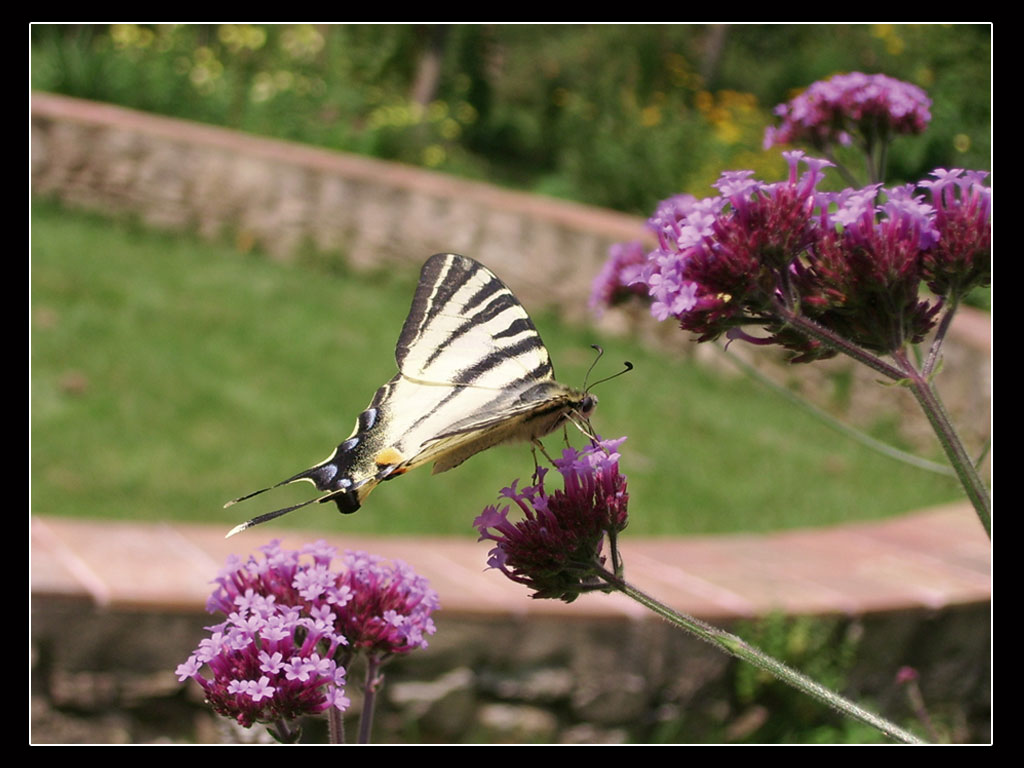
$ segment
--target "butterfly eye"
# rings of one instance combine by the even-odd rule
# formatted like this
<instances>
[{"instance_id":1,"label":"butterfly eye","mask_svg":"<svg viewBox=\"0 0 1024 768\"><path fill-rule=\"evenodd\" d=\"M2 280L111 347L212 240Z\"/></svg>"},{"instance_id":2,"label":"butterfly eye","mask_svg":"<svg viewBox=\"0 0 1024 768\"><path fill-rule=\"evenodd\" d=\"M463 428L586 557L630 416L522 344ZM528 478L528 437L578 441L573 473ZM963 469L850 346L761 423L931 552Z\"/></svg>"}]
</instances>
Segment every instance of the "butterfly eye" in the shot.
<instances>
[{"instance_id":1,"label":"butterfly eye","mask_svg":"<svg viewBox=\"0 0 1024 768\"><path fill-rule=\"evenodd\" d=\"M597 400L595 396L587 394L582 400L579 409L580 414L586 418L590 416L596 408Z\"/></svg>"}]
</instances>

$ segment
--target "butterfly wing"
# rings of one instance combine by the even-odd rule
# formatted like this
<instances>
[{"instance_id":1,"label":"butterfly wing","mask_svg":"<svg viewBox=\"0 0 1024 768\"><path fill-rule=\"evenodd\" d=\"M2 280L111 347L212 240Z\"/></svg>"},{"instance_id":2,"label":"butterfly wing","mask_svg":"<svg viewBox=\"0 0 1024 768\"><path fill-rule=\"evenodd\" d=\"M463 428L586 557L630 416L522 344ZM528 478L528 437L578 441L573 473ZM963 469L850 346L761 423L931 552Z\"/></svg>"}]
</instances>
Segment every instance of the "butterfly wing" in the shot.
<instances>
[{"instance_id":1,"label":"butterfly wing","mask_svg":"<svg viewBox=\"0 0 1024 768\"><path fill-rule=\"evenodd\" d=\"M445 393L434 409L421 411L408 435L406 449L414 449L416 465L434 460L434 473L451 469L475 453L508 440L530 440L548 433L559 419L555 418L585 396L556 383L548 352L530 317L508 287L488 269L472 259L453 254L438 254L427 261L409 314L395 350L401 376L411 384L444 388Z\"/></svg>"},{"instance_id":2,"label":"butterfly wing","mask_svg":"<svg viewBox=\"0 0 1024 768\"><path fill-rule=\"evenodd\" d=\"M425 263L413 302L396 347L396 359L402 376L419 382L505 391L525 387L538 381L555 379L549 355L532 321L510 289L486 267L469 258L453 254L436 254Z\"/></svg>"},{"instance_id":3,"label":"butterfly wing","mask_svg":"<svg viewBox=\"0 0 1024 768\"><path fill-rule=\"evenodd\" d=\"M434 462L434 473L451 469L479 451L510 440L532 440L551 432L572 410L588 411L593 398L556 383L548 352L528 314L509 289L492 272L474 260L454 254L437 254L425 262L411 308L396 346L397 375L378 390L368 407L358 417L352 434L323 462L278 484L308 480L326 494L309 502L334 500L342 513L355 512L376 485L426 463ZM233 532L299 508L302 504L256 518Z\"/></svg>"}]
</instances>

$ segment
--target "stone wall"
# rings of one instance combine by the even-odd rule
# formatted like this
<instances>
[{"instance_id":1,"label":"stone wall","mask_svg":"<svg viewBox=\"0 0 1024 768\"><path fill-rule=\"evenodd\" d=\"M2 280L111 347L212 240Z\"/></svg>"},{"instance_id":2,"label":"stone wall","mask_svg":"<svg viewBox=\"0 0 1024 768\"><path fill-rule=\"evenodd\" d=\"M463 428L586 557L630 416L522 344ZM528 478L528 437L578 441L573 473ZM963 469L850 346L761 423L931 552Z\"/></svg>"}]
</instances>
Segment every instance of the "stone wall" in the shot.
<instances>
[{"instance_id":1,"label":"stone wall","mask_svg":"<svg viewBox=\"0 0 1024 768\"><path fill-rule=\"evenodd\" d=\"M49 94L32 95L32 193L56 198L68 205L111 213L129 213L158 228L196 231L209 238L231 237L241 248L259 247L275 258L290 259L303 247L338 255L357 268L406 264L417 267L433 252L452 251L478 258L497 272L531 303L560 304L578 318L583 315L590 284L612 243L644 236L643 219L567 202L520 193L389 162L301 145Z\"/></svg>"},{"instance_id":2,"label":"stone wall","mask_svg":"<svg viewBox=\"0 0 1024 768\"><path fill-rule=\"evenodd\" d=\"M765 678L753 682L740 664L708 644L655 618L603 620L532 616L526 619L441 613L429 648L392 661L383 668L386 680L375 715L374 743L665 743L872 739L873 731L848 724L824 706ZM233 729L203 703L199 686L178 684L170 671L189 657L211 616L103 610L84 600L38 596L33 602L32 735L33 743L222 743L266 738L265 728ZM911 710L904 690L887 673L908 662L923 672L925 705L945 741L990 742L989 644L987 603L929 612L894 612L855 618L823 617L791 626L766 647L790 663L839 687L844 694L929 739ZM359 716L362 668L359 664L349 675L349 695L354 703L345 720L351 735ZM818 632L827 632L827 642L808 656L792 655ZM306 738L323 744L327 736L322 720L305 723Z\"/></svg>"}]
</instances>

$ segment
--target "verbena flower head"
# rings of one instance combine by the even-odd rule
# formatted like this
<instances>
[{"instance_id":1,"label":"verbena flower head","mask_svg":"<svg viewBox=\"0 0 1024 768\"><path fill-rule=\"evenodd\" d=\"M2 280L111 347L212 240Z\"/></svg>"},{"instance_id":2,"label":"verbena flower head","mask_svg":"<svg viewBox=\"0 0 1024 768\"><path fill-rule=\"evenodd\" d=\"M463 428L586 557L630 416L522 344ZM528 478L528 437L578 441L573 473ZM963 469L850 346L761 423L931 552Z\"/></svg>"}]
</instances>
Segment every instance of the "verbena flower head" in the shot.
<instances>
[{"instance_id":1,"label":"verbena flower head","mask_svg":"<svg viewBox=\"0 0 1024 768\"><path fill-rule=\"evenodd\" d=\"M791 169L787 180L771 183L754 180L750 171L725 172L716 185L721 195L700 200L690 197L676 197L661 204L648 224L658 233L658 247L648 255L648 262L637 279L647 285L652 301L651 311L660 321L674 316L685 329L700 334L701 341L712 339L740 325L749 324L751 317L769 317L779 290L779 272L788 269L788 264L812 242L817 225L813 213L816 203L816 189L827 161L806 158L798 151L785 154ZM798 166L802 161L809 169L800 176Z\"/></svg>"},{"instance_id":2,"label":"verbena flower head","mask_svg":"<svg viewBox=\"0 0 1024 768\"><path fill-rule=\"evenodd\" d=\"M599 312L605 307L618 305L632 296L645 296L647 292L643 286L636 283L646 261L647 251L643 243L636 241L613 244L609 250L609 257L598 276L594 279L589 305L592 310Z\"/></svg>"},{"instance_id":3,"label":"verbena flower head","mask_svg":"<svg viewBox=\"0 0 1024 768\"><path fill-rule=\"evenodd\" d=\"M208 628L212 633L176 671L180 681L195 680L203 689L213 709L247 727L256 722L271 724L323 712L332 706L343 711L350 702L344 694L345 678L344 660L359 648L381 653L403 653L426 644L422 636L435 631L429 614L437 605L436 594L404 564L387 565L362 552L347 552L340 572L329 569L337 551L321 540L298 551L282 549L276 540L261 549L263 560L251 556L245 563L233 555L215 581L219 585L207 602L208 611L224 613L226 621ZM360 643L355 648L348 634Z\"/></svg>"},{"instance_id":4,"label":"verbena flower head","mask_svg":"<svg viewBox=\"0 0 1024 768\"><path fill-rule=\"evenodd\" d=\"M605 536L617 534L626 527L628 498L626 479L618 470L619 454L617 450L623 439L601 441L579 452L568 447L554 464L563 479L563 488L550 493L545 486L546 468L538 468L535 485L517 491L518 480L500 493L522 511L523 518L515 522L509 519L511 505L487 507L474 523L480 532L480 540L491 540L496 544L489 554L488 565L501 571L509 578L534 590L533 598L558 598L570 603L582 592L595 587L596 566L605 563L601 553Z\"/></svg>"},{"instance_id":5,"label":"verbena flower head","mask_svg":"<svg viewBox=\"0 0 1024 768\"><path fill-rule=\"evenodd\" d=\"M419 576L407 565L399 561L389 562L380 557L361 552L347 552L343 560L345 567L341 582L352 598L339 614L338 625L354 649L380 656L403 654L428 645L425 635L433 635L436 630L431 615L439 606L438 596L423 577Z\"/></svg>"},{"instance_id":6,"label":"verbena flower head","mask_svg":"<svg viewBox=\"0 0 1024 768\"><path fill-rule=\"evenodd\" d=\"M821 195L820 231L802 258L792 262L792 283L803 313L823 326L875 353L892 353L907 343L919 343L933 326L939 303L919 297L922 255L935 244L937 235L933 222L934 211L905 187L883 191L878 184L861 190ZM817 344L808 344L797 359L803 361L829 356L835 353ZM794 334L780 330L791 349L801 351Z\"/></svg>"},{"instance_id":7,"label":"verbena flower head","mask_svg":"<svg viewBox=\"0 0 1024 768\"><path fill-rule=\"evenodd\" d=\"M868 143L898 134L918 134L924 131L930 121L930 100L922 89L909 83L880 74L869 75L858 72L837 75L827 80L815 82L791 101L778 105L773 112L782 119L780 125L766 129L764 149L776 144L805 143L820 151L834 144L850 144L855 133Z\"/></svg>"},{"instance_id":8,"label":"verbena flower head","mask_svg":"<svg viewBox=\"0 0 1024 768\"><path fill-rule=\"evenodd\" d=\"M717 184L720 195L699 200L687 195L662 202L649 222L659 241L641 268L632 267L635 283L647 287L653 315L660 321L671 317L705 341L724 335L761 344L778 343L794 353L793 362L808 362L837 354L830 346L795 329L792 317L803 316L846 340L879 354L893 353L907 343L919 343L934 324L943 299L919 296L922 281L943 298L990 280L990 190L981 185L982 172L938 171L918 186L931 192L931 203L913 184L884 190L878 185L832 193L817 191L827 162L791 152L784 154L790 166L788 179L770 184L755 179L751 171L727 172ZM754 325L768 332L768 337L753 338L743 329Z\"/></svg>"},{"instance_id":9,"label":"verbena flower head","mask_svg":"<svg viewBox=\"0 0 1024 768\"><path fill-rule=\"evenodd\" d=\"M920 186L929 189L935 214L935 227L938 233L937 245L925 255L923 267L924 278L932 291L939 295L962 294L977 286L991 284L991 189L982 184L987 173L978 171L950 170L938 169L931 174L935 179L920 182Z\"/></svg>"}]
</instances>

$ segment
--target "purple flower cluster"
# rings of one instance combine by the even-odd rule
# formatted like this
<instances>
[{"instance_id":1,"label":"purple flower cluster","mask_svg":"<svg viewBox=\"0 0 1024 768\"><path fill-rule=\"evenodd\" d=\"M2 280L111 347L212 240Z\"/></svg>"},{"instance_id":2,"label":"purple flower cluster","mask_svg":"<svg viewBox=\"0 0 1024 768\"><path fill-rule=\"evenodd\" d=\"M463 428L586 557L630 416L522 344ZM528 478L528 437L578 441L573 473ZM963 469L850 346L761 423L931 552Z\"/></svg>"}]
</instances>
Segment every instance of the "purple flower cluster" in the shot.
<instances>
[{"instance_id":1,"label":"purple flower cluster","mask_svg":"<svg viewBox=\"0 0 1024 768\"><path fill-rule=\"evenodd\" d=\"M931 118L929 110L931 101L922 89L909 83L880 74L869 75L853 72L832 77L828 80L815 82L804 92L790 101L776 106L774 113L781 118L781 125L767 128L764 140L765 149L777 144L805 143L820 150L834 144L850 145L854 132L870 142L899 134L918 134L924 131Z\"/></svg>"},{"instance_id":2,"label":"purple flower cluster","mask_svg":"<svg viewBox=\"0 0 1024 768\"><path fill-rule=\"evenodd\" d=\"M919 298L923 254L937 242L933 209L914 196L912 185L887 190L885 203L879 200L880 185L872 185L861 190L821 195L820 233L805 253L805 259L792 262L792 284L804 313L825 327L871 351L884 354L900 349L905 342L919 343L934 324L940 303ZM789 348L805 348L808 359L823 357L826 351L816 343L802 345L795 339Z\"/></svg>"},{"instance_id":3,"label":"purple flower cluster","mask_svg":"<svg viewBox=\"0 0 1024 768\"><path fill-rule=\"evenodd\" d=\"M362 649L379 654L402 653L427 645L422 636L435 631L430 615L437 606L437 595L404 564L386 565L378 558L359 552L346 552L340 573L329 569L337 551L321 540L298 551L282 549L277 539L261 549L263 560L252 557L245 563L233 555L215 581L219 585L207 602L208 611L224 613L226 620L208 628L212 633L176 671L181 682L191 678L201 686L213 710L249 728L254 722L276 723L326 711L331 706L343 711L350 703L344 694L346 661L354 651Z\"/></svg>"},{"instance_id":4,"label":"purple flower cluster","mask_svg":"<svg viewBox=\"0 0 1024 768\"><path fill-rule=\"evenodd\" d=\"M595 565L603 565L602 546L606 535L613 536L626 527L628 498L625 477L618 472L619 446L623 439L601 441L579 452L568 447L554 463L563 479L564 488L548 494L544 482L546 468L538 468L535 485L516 490L517 481L501 491L501 496L511 500L523 514L523 520L514 523L508 517L511 507L488 506L474 523L480 532L480 540L491 540L496 544L489 554L488 566L502 571L509 578L534 590L533 598L558 598L571 603L580 593L594 586Z\"/></svg>"},{"instance_id":5,"label":"purple flower cluster","mask_svg":"<svg viewBox=\"0 0 1024 768\"><path fill-rule=\"evenodd\" d=\"M428 586L427 580L419 576L407 565L399 561L389 563L380 557L361 552L350 552L342 559L346 568L341 581L352 596L339 616L338 626L348 639L352 648L381 658L395 654L403 654L428 645L425 635L433 635L436 630L431 614L439 607L438 594Z\"/></svg>"},{"instance_id":6,"label":"purple flower cluster","mask_svg":"<svg viewBox=\"0 0 1024 768\"><path fill-rule=\"evenodd\" d=\"M934 224L939 236L935 248L925 254L923 267L924 277L930 289L939 295L961 292L974 285L991 283L991 231L990 224L991 202L991 189L983 185L985 172L937 169L932 175L936 177L934 181L923 181L918 185L930 191L935 215Z\"/></svg>"},{"instance_id":7,"label":"purple flower cluster","mask_svg":"<svg viewBox=\"0 0 1024 768\"><path fill-rule=\"evenodd\" d=\"M589 303L590 309L598 313L605 307L618 305L632 296L643 296L647 294L644 287L635 282L646 262L647 250L642 242L632 241L612 245L609 250L609 257L595 281Z\"/></svg>"},{"instance_id":8,"label":"purple flower cluster","mask_svg":"<svg viewBox=\"0 0 1024 768\"><path fill-rule=\"evenodd\" d=\"M921 340L932 327L943 300L956 301L967 290L990 280L990 190L981 184L984 173L940 170L918 185L932 192L930 205L911 185L884 190L878 185L832 193L817 191L827 161L807 158L799 151L784 153L790 168L787 181L768 183L754 180L750 171L724 173L717 185L720 195L702 200L680 195L661 204L649 222L659 241L642 268L632 267L628 276L648 289L652 312L660 321L672 317L705 341L720 336L743 337L742 326L758 325L772 334L758 343L779 343L796 353L794 360L804 362L834 355L834 349L795 330L787 319L798 314L869 350L885 354ZM918 296L922 279L941 296L937 300ZM802 175L797 172L800 162L808 167Z\"/></svg>"}]
</instances>

